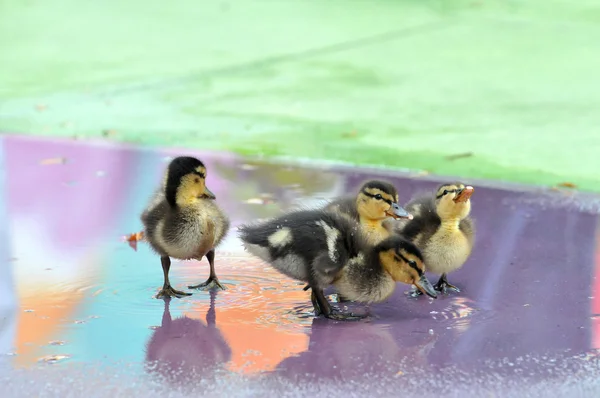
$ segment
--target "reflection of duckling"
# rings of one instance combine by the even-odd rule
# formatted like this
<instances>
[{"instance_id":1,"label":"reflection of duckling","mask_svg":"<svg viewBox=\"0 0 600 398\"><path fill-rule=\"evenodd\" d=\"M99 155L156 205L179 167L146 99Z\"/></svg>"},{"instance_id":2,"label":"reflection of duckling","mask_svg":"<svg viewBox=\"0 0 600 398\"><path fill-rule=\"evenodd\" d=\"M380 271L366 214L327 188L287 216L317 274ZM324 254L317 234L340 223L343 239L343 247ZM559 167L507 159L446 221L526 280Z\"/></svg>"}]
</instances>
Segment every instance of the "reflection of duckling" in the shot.
<instances>
[{"instance_id":1,"label":"reflection of duckling","mask_svg":"<svg viewBox=\"0 0 600 398\"><path fill-rule=\"evenodd\" d=\"M210 275L207 281L188 288L211 288L216 287L224 289L217 278L214 267L215 248L223 239L229 228L229 219L215 203L215 196L205 185L206 169L201 161L192 157L177 157L171 161L167 169L163 188L156 192L147 208L142 214L141 219L145 227L145 236L153 250L160 254L164 275L164 284L157 297L179 297L192 294L176 290L170 284L168 275L170 267L170 257L181 259L201 259L205 255L210 265Z\"/></svg>"},{"instance_id":2,"label":"reflection of duckling","mask_svg":"<svg viewBox=\"0 0 600 398\"><path fill-rule=\"evenodd\" d=\"M178 385L194 376L201 376L205 378L220 366L226 363L231 359L232 351L216 325L215 302L216 292L210 291L210 306L206 316L206 326L201 321L184 316L173 320L169 311L170 298L165 300L164 309L161 326L154 331L146 346L146 360L148 368L163 375L170 380Z\"/></svg>"},{"instance_id":3,"label":"reflection of duckling","mask_svg":"<svg viewBox=\"0 0 600 398\"><path fill-rule=\"evenodd\" d=\"M361 382L364 378L371 379L375 375L382 378L395 376L401 368L401 363L410 363L411 368L428 365L428 356L438 338L437 334L433 335L426 333L403 333L401 338L395 338L390 332L388 325L366 323L359 326L348 324L342 324L329 328L322 318L315 318L312 324L308 349L300 354L286 358L278 364L273 374L297 381L315 381L334 380L342 382Z\"/></svg>"},{"instance_id":4,"label":"reflection of duckling","mask_svg":"<svg viewBox=\"0 0 600 398\"><path fill-rule=\"evenodd\" d=\"M405 206L414 216L413 220L398 223L400 233L419 247L422 251L428 271L442 276L434 287L439 291L445 292L449 289L459 292L458 288L448 283L447 278L447 273L457 270L463 265L469 256L473 247L475 230L473 221L469 215L471 206L470 198L475 188L460 183L441 185L437 190L435 196L424 196L411 201ZM413 292L418 295L419 291Z\"/></svg>"},{"instance_id":5,"label":"reflection of duckling","mask_svg":"<svg viewBox=\"0 0 600 398\"><path fill-rule=\"evenodd\" d=\"M403 218L411 219L412 217L407 211L398 205L398 195L397 191L393 185L387 182L376 180L370 180L363 185L356 196L337 199L326 206L324 210L331 210L336 211L353 219L360 222L362 228L371 244L376 244L390 235L389 230L384 227L383 222L387 218L392 217L396 219Z\"/></svg>"},{"instance_id":6,"label":"reflection of duckling","mask_svg":"<svg viewBox=\"0 0 600 398\"><path fill-rule=\"evenodd\" d=\"M374 246L369 245L358 224L343 216L321 210L302 210L289 213L256 225L245 225L240 227L240 237L249 252L267 262L282 273L292 278L307 282L312 290L311 299L317 316L322 313L325 317L341 320L357 319L361 316L339 313L333 309L323 294L323 289L330 285L334 286L338 292L348 300L369 303L385 301L393 292L397 282L413 284L432 297L436 297L436 293L424 274L424 268L420 251L411 243L397 236L391 237Z\"/></svg>"}]
</instances>

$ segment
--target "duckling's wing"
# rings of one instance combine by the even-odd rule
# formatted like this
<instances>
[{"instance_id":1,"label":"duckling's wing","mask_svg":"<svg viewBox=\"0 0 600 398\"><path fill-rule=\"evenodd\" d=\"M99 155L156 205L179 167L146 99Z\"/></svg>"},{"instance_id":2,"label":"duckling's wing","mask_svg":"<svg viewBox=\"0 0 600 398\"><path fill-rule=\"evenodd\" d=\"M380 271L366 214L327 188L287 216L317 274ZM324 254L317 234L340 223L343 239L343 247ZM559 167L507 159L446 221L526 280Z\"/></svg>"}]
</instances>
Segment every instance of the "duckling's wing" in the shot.
<instances>
[{"instance_id":1,"label":"duckling's wing","mask_svg":"<svg viewBox=\"0 0 600 398\"><path fill-rule=\"evenodd\" d=\"M464 219L460 221L459 227L460 231L466 236L469 241L471 245L473 245L475 232L476 230L473 219L471 217L467 217Z\"/></svg>"},{"instance_id":2,"label":"duckling's wing","mask_svg":"<svg viewBox=\"0 0 600 398\"><path fill-rule=\"evenodd\" d=\"M414 241L418 237L420 241L426 241L436 232L440 225L441 221L435 209L435 201L430 195L428 196L419 197L409 202L405 207L413 216L413 220L407 220L404 224L399 226L398 233L399 233L409 240Z\"/></svg>"},{"instance_id":3,"label":"duckling's wing","mask_svg":"<svg viewBox=\"0 0 600 398\"><path fill-rule=\"evenodd\" d=\"M146 207L142 213L140 218L141 218L142 223L146 225L149 222L153 221L150 219L155 219L157 215L154 211L158 208L163 204L166 203L165 197L163 189L159 188L154 191Z\"/></svg>"}]
</instances>

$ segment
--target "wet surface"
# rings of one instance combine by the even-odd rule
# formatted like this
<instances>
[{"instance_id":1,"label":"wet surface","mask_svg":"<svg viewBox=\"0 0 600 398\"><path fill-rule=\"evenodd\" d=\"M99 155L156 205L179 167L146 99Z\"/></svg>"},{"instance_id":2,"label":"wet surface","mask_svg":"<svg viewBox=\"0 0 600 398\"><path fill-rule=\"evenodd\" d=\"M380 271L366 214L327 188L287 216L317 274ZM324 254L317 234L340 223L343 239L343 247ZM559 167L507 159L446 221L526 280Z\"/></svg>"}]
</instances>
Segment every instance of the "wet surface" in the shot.
<instances>
[{"instance_id":1,"label":"wet surface","mask_svg":"<svg viewBox=\"0 0 600 398\"><path fill-rule=\"evenodd\" d=\"M598 383L600 336L600 285L597 278L600 255L598 247L598 197L567 192L520 190L477 186L472 202L477 231L475 250L463 269L451 275L451 281L463 291L435 299L407 297L408 286L399 285L391 299L378 305L349 305L371 314L367 320L355 323L341 323L313 317L308 293L302 291L303 284L287 278L245 254L234 232L237 224L274 215L297 206L316 206L335 196L355 191L366 178L385 178L397 185L403 203L419 192L433 189L439 183L429 178L409 178L384 171L290 165L244 160L227 154L162 151L110 145L38 140L4 135L0 155L4 177L0 195L0 216L2 222L0 296L0 363L11 368L10 382L1 387L14 392L34 374L47 389L47 378L85 373L103 372L107 384L129 381L119 390L124 394L133 382L153 391L191 386L204 392L225 391L232 395L240 382L256 393L295 386L306 394L322 382L329 383L330 395L343 390L357 394L376 378L380 383L365 391L380 396L402 389L407 393L439 395L441 387L458 391L457 381L468 391L498 391L498 384L508 389L520 380L519 392L535 395L537 383L544 383L547 392L557 393L572 385L572 392L600 391ZM227 290L214 293L195 291L191 297L166 302L153 298L163 281L160 261L142 240L134 251L122 236L141 230L139 216L171 156L193 153L208 165L208 185L232 220L232 229L216 254L216 271ZM206 280L209 265L204 261L172 262L171 281L177 289ZM424 388L424 383L437 383L436 389Z\"/></svg>"}]
</instances>

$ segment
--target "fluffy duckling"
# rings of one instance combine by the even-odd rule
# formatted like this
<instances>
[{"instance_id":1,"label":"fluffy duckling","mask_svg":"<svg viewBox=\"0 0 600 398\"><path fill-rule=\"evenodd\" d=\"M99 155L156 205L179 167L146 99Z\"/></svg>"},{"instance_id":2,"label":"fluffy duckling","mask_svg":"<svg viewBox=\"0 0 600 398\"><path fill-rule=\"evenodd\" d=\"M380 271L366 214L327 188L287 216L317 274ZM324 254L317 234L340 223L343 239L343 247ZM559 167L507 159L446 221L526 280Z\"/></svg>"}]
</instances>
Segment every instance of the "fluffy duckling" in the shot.
<instances>
[{"instance_id":1,"label":"fluffy duckling","mask_svg":"<svg viewBox=\"0 0 600 398\"><path fill-rule=\"evenodd\" d=\"M215 196L207 187L205 182L207 170L201 161L192 157L177 157L171 161L167 168L162 186L154 195L148 206L141 216L144 227L144 234L152 249L160 255L164 276L164 285L156 297L180 297L192 295L172 288L169 280L170 258L201 260L204 255L210 264L210 275L206 282L187 287L204 289L217 288L224 289L218 279L214 268L215 248L222 240L228 231L230 223L228 218L215 202Z\"/></svg>"},{"instance_id":2,"label":"fluffy duckling","mask_svg":"<svg viewBox=\"0 0 600 398\"><path fill-rule=\"evenodd\" d=\"M384 221L391 217L394 219L412 219L412 215L403 208L398 205L398 194L396 188L391 184L385 181L377 180L371 180L364 183L356 195L352 197L345 197L334 200L324 207L325 210L336 212L353 220L359 222L366 238L370 244L375 245L390 236L391 231L384 225ZM338 295L339 301L342 302L348 301L344 296ZM307 285L303 290L307 290L311 287Z\"/></svg>"},{"instance_id":3,"label":"fluffy duckling","mask_svg":"<svg viewBox=\"0 0 600 398\"><path fill-rule=\"evenodd\" d=\"M434 196L429 195L412 200L406 206L407 210L413 214L413 220L398 222L395 227L397 232L417 245L422 251L428 272L441 275L439 280L435 286L435 290L446 293L447 289L460 292L459 288L447 282L447 274L460 268L466 261L471 253L474 241L475 230L473 221L469 215L471 207L470 198L474 191L473 186L466 186L461 183L439 185ZM413 295L419 295L421 292L414 290Z\"/></svg>"},{"instance_id":4,"label":"fluffy duckling","mask_svg":"<svg viewBox=\"0 0 600 398\"><path fill-rule=\"evenodd\" d=\"M412 215L403 208L398 205L398 194L396 188L391 184L387 182L378 180L371 180L363 184L356 196L341 198L333 201L325 206L325 210L335 211L352 219L359 222L366 236L370 243L376 244L390 235L390 231L384 226L383 221L391 217L395 219L412 219Z\"/></svg>"},{"instance_id":5,"label":"fluffy duckling","mask_svg":"<svg viewBox=\"0 0 600 398\"><path fill-rule=\"evenodd\" d=\"M322 290L331 284L339 293L349 300L366 303L381 302L388 298L395 290L396 282L414 284L425 293L432 297L436 297L436 293L424 272L423 260L419 249L413 244L398 236L387 238L375 246L369 244L358 223L338 214L321 210L301 210L292 212L264 222L253 225L244 225L240 227L240 237L247 251L265 261L282 273L294 279L307 282L312 290L311 300L317 316L321 314L330 319L343 320L355 320L364 317L350 313L342 313L331 307Z\"/></svg>"}]
</instances>

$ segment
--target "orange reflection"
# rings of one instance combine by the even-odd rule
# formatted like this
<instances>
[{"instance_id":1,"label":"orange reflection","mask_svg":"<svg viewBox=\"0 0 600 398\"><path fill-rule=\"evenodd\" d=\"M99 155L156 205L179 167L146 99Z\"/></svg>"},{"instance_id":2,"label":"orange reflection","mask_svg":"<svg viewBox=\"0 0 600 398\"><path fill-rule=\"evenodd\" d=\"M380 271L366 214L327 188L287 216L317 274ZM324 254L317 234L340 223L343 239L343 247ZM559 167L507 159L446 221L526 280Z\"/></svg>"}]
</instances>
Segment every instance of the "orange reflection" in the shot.
<instances>
[{"instance_id":1,"label":"orange reflection","mask_svg":"<svg viewBox=\"0 0 600 398\"><path fill-rule=\"evenodd\" d=\"M261 300L248 300L243 307L224 304L216 309L219 329L225 338L232 351L231 361L227 365L229 370L247 374L274 370L278 363L283 359L306 351L308 347L309 337L305 330L300 324L304 321L310 326L312 319L305 319L294 316L284 316L298 303L309 303L310 293L302 291L302 286L292 289L286 288L284 293L282 288L285 284L294 285L295 281L285 277L276 271L267 267L263 271L263 285L260 292L255 293L260 296ZM185 315L191 318L201 318L203 307L196 307ZM228 288L228 294L238 296L239 285ZM260 320L264 316L276 320L273 322L264 322ZM249 297L248 292L239 291L240 298ZM263 288L273 288L268 290ZM277 308L273 308L274 303Z\"/></svg>"}]
</instances>

